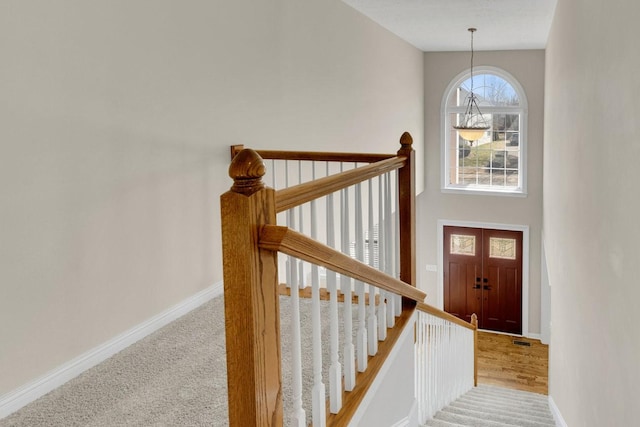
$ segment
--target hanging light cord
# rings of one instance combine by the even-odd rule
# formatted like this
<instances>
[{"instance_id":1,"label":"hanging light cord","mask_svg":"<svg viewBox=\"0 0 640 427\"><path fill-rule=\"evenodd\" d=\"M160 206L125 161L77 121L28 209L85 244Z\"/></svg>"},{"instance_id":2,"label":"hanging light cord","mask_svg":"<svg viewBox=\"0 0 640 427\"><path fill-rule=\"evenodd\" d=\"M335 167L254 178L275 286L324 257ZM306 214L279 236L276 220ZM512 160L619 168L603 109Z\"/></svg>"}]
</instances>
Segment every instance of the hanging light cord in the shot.
<instances>
[{"instance_id":1,"label":"hanging light cord","mask_svg":"<svg viewBox=\"0 0 640 427\"><path fill-rule=\"evenodd\" d=\"M469 28L468 30L471 34L471 67L470 71L471 81L470 87L471 91L471 97L473 98L474 94L473 93L473 87L474 83L473 78L473 72L474 56L473 37L474 33L476 30L476 28Z\"/></svg>"}]
</instances>

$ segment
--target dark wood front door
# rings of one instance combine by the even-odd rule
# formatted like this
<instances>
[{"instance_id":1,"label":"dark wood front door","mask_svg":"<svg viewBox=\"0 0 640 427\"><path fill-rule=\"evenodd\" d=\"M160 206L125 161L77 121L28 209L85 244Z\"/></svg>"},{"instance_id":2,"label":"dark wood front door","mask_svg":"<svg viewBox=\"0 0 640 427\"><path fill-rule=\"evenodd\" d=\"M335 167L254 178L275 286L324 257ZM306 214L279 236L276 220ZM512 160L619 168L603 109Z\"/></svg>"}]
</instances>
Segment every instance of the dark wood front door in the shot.
<instances>
[{"instance_id":1,"label":"dark wood front door","mask_svg":"<svg viewBox=\"0 0 640 427\"><path fill-rule=\"evenodd\" d=\"M522 232L464 227L452 227L446 226L444 232L444 310L464 320L470 321L472 313L478 314L479 328L517 334L522 334Z\"/></svg>"}]
</instances>

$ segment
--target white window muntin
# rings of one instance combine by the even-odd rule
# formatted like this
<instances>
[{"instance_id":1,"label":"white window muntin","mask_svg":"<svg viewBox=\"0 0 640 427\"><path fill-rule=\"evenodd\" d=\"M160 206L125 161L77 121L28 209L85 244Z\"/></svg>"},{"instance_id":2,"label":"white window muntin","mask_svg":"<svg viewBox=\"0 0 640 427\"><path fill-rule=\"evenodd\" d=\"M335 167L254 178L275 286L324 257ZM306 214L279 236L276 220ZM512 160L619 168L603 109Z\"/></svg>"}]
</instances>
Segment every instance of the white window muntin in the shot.
<instances>
[{"instance_id":1,"label":"white window muntin","mask_svg":"<svg viewBox=\"0 0 640 427\"><path fill-rule=\"evenodd\" d=\"M519 114L520 118L519 127L519 142L520 158L518 179L519 183L517 187L503 188L487 185L453 184L449 183L449 172L450 152L449 147L452 123L450 118L452 114L464 113L465 106L448 106L448 102L454 90L470 77L469 69L461 73L453 79L445 91L441 105L441 188L443 192L462 193L481 193L503 195L526 196L526 161L528 109L528 103L523 88L513 76L505 71L496 67L486 66L474 67L474 75L491 74L498 76L508 82L517 94L519 102L518 106L481 106L482 114ZM460 166L456 160L456 167Z\"/></svg>"}]
</instances>

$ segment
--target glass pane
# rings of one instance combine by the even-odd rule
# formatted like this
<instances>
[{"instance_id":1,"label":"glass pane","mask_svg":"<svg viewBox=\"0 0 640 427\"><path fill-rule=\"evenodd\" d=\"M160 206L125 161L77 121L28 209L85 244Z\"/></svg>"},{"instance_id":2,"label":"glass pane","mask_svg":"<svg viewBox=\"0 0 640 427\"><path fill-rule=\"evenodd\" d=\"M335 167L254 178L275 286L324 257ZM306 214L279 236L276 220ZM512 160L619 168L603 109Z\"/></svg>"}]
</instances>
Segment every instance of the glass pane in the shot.
<instances>
[{"instance_id":1,"label":"glass pane","mask_svg":"<svg viewBox=\"0 0 640 427\"><path fill-rule=\"evenodd\" d=\"M492 185L496 187L505 186L507 185L508 180L508 176L505 171L504 169L499 170L495 169L493 170L492 171Z\"/></svg>"},{"instance_id":2,"label":"glass pane","mask_svg":"<svg viewBox=\"0 0 640 427\"><path fill-rule=\"evenodd\" d=\"M513 107L519 105L519 99L514 88L505 80L498 76L489 74L474 75L473 82L473 93L477 96L480 107L484 106L508 106ZM456 90L453 91L450 99L448 105L454 105L461 106L465 105L466 96L471 92L471 78L467 78Z\"/></svg>"},{"instance_id":3,"label":"glass pane","mask_svg":"<svg viewBox=\"0 0 640 427\"><path fill-rule=\"evenodd\" d=\"M475 246L476 240L474 235L467 235L451 234L450 254L460 255L475 256Z\"/></svg>"},{"instance_id":4,"label":"glass pane","mask_svg":"<svg viewBox=\"0 0 640 427\"><path fill-rule=\"evenodd\" d=\"M515 260L516 258L516 240L508 238L500 238L490 237L490 252L489 256L492 258L508 259Z\"/></svg>"},{"instance_id":5,"label":"glass pane","mask_svg":"<svg viewBox=\"0 0 640 427\"><path fill-rule=\"evenodd\" d=\"M451 131L449 141L449 173L450 184L461 185L477 185L489 188L494 187L506 188L519 186L520 155L519 134L520 114L497 113L484 115L492 126L479 141L470 142L460 138L455 130ZM461 115L453 113L449 115L453 124Z\"/></svg>"}]
</instances>

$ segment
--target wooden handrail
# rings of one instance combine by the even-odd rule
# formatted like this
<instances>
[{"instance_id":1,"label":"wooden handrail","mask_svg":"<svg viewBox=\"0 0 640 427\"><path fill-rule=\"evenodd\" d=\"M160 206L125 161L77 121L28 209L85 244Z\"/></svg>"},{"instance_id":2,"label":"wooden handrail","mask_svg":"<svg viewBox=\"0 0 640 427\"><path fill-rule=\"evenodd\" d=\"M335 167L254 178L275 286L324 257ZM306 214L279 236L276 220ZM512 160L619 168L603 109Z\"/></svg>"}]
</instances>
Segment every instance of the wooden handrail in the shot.
<instances>
[{"instance_id":1,"label":"wooden handrail","mask_svg":"<svg viewBox=\"0 0 640 427\"><path fill-rule=\"evenodd\" d=\"M427 297L424 292L346 255L312 239L287 227L271 225L263 225L260 235L259 247L266 250L278 251L297 258L329 269L336 272L378 287L410 299L416 302L422 302Z\"/></svg>"},{"instance_id":2,"label":"wooden handrail","mask_svg":"<svg viewBox=\"0 0 640 427\"><path fill-rule=\"evenodd\" d=\"M369 179L403 167L406 162L406 158L398 156L386 159L372 164L314 180L310 182L304 183L277 191L276 196L276 211L279 213L321 197L328 195Z\"/></svg>"},{"instance_id":3,"label":"wooden handrail","mask_svg":"<svg viewBox=\"0 0 640 427\"><path fill-rule=\"evenodd\" d=\"M298 151L270 150L255 150L258 155L263 159L276 160L290 160L313 161L340 162L367 163L373 163L395 157L395 154L359 153L346 153L324 152ZM231 159L245 148L244 145L231 145Z\"/></svg>"},{"instance_id":4,"label":"wooden handrail","mask_svg":"<svg viewBox=\"0 0 640 427\"><path fill-rule=\"evenodd\" d=\"M471 330L475 330L477 328L471 323L469 323L453 315L423 302L419 302L417 306L417 310L433 315L437 317L451 322Z\"/></svg>"}]
</instances>

